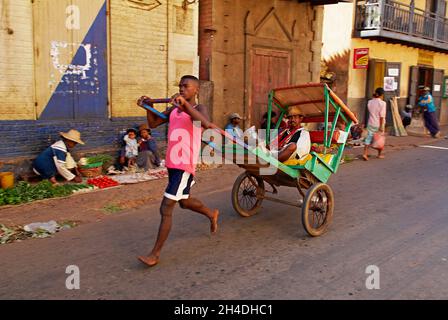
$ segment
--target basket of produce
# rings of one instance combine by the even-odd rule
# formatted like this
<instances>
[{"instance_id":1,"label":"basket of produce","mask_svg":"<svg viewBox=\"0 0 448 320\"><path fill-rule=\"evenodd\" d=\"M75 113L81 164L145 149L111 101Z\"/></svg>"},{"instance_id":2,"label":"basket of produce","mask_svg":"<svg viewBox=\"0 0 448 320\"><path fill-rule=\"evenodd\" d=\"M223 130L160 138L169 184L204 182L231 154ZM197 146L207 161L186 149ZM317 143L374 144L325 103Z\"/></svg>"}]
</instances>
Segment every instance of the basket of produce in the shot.
<instances>
[{"instance_id":1,"label":"basket of produce","mask_svg":"<svg viewBox=\"0 0 448 320\"><path fill-rule=\"evenodd\" d=\"M80 172L84 177L93 178L103 175L103 170L107 169L104 166L109 166L112 161L113 163L113 157L109 155L96 155L89 157L85 158L81 158L78 163Z\"/></svg>"},{"instance_id":2,"label":"basket of produce","mask_svg":"<svg viewBox=\"0 0 448 320\"><path fill-rule=\"evenodd\" d=\"M101 162L95 162L89 161L89 158L81 158L78 163L79 165L79 171L83 177L92 178L102 175L103 167L103 163Z\"/></svg>"},{"instance_id":3,"label":"basket of produce","mask_svg":"<svg viewBox=\"0 0 448 320\"><path fill-rule=\"evenodd\" d=\"M94 167L88 168L90 167L81 167L80 166L79 171L83 177L92 178L97 177L102 175L103 171L102 163L100 166Z\"/></svg>"}]
</instances>

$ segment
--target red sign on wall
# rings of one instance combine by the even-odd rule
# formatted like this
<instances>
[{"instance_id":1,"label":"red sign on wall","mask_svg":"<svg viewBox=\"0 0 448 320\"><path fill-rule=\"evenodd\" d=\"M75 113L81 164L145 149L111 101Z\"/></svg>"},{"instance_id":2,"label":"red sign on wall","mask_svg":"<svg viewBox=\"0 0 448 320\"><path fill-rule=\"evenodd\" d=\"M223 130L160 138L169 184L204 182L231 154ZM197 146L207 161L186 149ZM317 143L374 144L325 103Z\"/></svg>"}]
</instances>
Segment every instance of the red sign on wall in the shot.
<instances>
[{"instance_id":1,"label":"red sign on wall","mask_svg":"<svg viewBox=\"0 0 448 320\"><path fill-rule=\"evenodd\" d=\"M354 49L353 60L353 68L356 69L366 69L368 68L369 56L369 48L356 48Z\"/></svg>"}]
</instances>

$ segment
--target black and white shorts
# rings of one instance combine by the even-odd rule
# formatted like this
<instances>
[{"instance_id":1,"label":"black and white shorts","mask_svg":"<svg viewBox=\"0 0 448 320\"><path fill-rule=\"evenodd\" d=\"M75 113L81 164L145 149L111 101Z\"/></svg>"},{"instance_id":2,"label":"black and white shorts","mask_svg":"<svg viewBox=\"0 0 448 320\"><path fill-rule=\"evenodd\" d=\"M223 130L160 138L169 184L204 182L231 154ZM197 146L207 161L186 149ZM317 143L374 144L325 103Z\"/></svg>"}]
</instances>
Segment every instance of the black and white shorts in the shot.
<instances>
[{"instance_id":1,"label":"black and white shorts","mask_svg":"<svg viewBox=\"0 0 448 320\"><path fill-rule=\"evenodd\" d=\"M167 188L164 195L167 198L175 201L179 201L184 199L188 199L190 195L190 189L195 183L193 175L185 171L178 169L168 169L169 181Z\"/></svg>"}]
</instances>

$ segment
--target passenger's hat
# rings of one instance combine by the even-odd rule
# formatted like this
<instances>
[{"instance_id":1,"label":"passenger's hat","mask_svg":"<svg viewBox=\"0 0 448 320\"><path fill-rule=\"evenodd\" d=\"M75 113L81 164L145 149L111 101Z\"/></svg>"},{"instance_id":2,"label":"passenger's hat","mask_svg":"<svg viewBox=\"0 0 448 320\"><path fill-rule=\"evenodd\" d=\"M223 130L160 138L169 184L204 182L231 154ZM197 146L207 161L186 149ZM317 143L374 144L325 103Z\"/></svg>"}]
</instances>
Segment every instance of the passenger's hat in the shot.
<instances>
[{"instance_id":1,"label":"passenger's hat","mask_svg":"<svg viewBox=\"0 0 448 320\"><path fill-rule=\"evenodd\" d=\"M70 131L66 132L60 132L59 134L64 138L68 140L73 141L82 145L86 144L81 140L81 135L79 131L72 129Z\"/></svg>"},{"instance_id":2,"label":"passenger's hat","mask_svg":"<svg viewBox=\"0 0 448 320\"><path fill-rule=\"evenodd\" d=\"M236 118L241 120L243 118L237 113L232 113L229 117L230 120L236 119Z\"/></svg>"},{"instance_id":3,"label":"passenger's hat","mask_svg":"<svg viewBox=\"0 0 448 320\"><path fill-rule=\"evenodd\" d=\"M301 110L298 106L292 106L288 108L287 118L288 117L290 117L295 115L299 115L303 116L303 112Z\"/></svg>"}]
</instances>

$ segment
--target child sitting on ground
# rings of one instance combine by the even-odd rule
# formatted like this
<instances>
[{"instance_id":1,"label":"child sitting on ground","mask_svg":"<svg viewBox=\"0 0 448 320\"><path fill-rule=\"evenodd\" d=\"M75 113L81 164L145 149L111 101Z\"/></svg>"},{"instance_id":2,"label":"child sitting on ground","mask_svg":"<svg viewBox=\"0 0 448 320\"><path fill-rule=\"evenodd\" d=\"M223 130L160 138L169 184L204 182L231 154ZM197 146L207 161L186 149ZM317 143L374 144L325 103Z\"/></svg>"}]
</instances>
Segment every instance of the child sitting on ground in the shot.
<instances>
[{"instance_id":1,"label":"child sitting on ground","mask_svg":"<svg viewBox=\"0 0 448 320\"><path fill-rule=\"evenodd\" d=\"M411 124L412 116L412 106L407 104L403 111L401 113L402 117L402 121L403 125L405 128Z\"/></svg>"}]
</instances>

